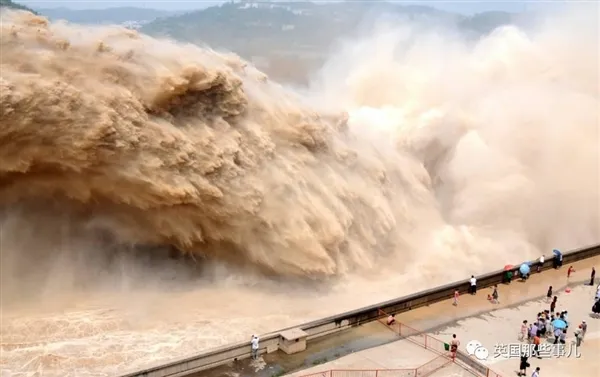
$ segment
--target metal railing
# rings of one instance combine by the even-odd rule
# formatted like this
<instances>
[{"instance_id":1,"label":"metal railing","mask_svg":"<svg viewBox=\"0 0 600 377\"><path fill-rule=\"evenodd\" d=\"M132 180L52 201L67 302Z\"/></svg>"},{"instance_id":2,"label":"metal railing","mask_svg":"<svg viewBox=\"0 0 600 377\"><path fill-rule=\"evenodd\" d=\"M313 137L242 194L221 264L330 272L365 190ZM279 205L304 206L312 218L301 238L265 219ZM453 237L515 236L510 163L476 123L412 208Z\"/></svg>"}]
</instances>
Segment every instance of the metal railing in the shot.
<instances>
[{"instance_id":1,"label":"metal railing","mask_svg":"<svg viewBox=\"0 0 600 377\"><path fill-rule=\"evenodd\" d=\"M366 307L354 310L300 325L291 328L300 328L308 334L308 347L312 340L322 337L379 319L379 309L394 313L404 312L451 298L457 289L461 294L467 292L469 285L468 279L453 283ZM182 375L182 370L195 371L208 369L237 360L251 357L250 343L246 341L205 351L195 355L182 358L165 363L161 362L137 371L122 374L120 377L154 377L177 376ZM600 255L600 245L595 245L563 253L563 263L566 264ZM504 269L477 276L478 288L484 288L503 283ZM267 334L261 335L261 346L260 353L266 353L268 348L276 348L279 343L280 332L291 329L287 328ZM540 270L552 269L553 264L553 257L548 257ZM534 267L531 274L538 273ZM534 266L538 261L531 261Z\"/></svg>"},{"instance_id":2,"label":"metal railing","mask_svg":"<svg viewBox=\"0 0 600 377\"><path fill-rule=\"evenodd\" d=\"M442 356L438 356L432 360L416 368L398 369L375 369L371 370L349 369L339 369L329 370L301 376L303 377L425 377L430 375L449 364L453 362L446 357Z\"/></svg>"},{"instance_id":3,"label":"metal railing","mask_svg":"<svg viewBox=\"0 0 600 377\"><path fill-rule=\"evenodd\" d=\"M438 354L456 364L467 371L477 376L490 377L502 377L502 376L460 350L456 352L454 360L449 349L449 344L442 341L422 331L417 330L405 324L396 321L390 325L387 324L387 319L390 314L380 309L380 317L378 321L399 336L431 351Z\"/></svg>"}]
</instances>

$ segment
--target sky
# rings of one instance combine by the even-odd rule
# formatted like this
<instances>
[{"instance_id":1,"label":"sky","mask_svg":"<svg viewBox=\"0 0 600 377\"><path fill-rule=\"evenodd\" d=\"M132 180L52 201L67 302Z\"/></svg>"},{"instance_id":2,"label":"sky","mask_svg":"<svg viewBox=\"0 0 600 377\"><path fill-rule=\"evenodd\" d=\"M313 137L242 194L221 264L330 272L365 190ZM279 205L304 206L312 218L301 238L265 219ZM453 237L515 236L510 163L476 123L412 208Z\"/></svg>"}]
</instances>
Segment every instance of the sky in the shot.
<instances>
[{"instance_id":1,"label":"sky","mask_svg":"<svg viewBox=\"0 0 600 377\"><path fill-rule=\"evenodd\" d=\"M225 2L225 1L204 0L188 1L175 0L171 1L167 0L107 0L103 1L91 0L13 0L14 2L29 6L34 9L53 8L63 7L77 10L86 9L100 9L127 6L162 10L181 11L201 9ZM425 5L430 6L447 11L466 14L472 14L487 11L498 11L519 12L538 9L554 5L558 3L563 3L567 0L531 0L527 1L519 0L493 1L487 0L481 0L477 1L471 0L456 1L436 0L424 0L420 1L394 1L400 3L404 3L408 5ZM312 2L319 2L319 0L315 0Z\"/></svg>"}]
</instances>

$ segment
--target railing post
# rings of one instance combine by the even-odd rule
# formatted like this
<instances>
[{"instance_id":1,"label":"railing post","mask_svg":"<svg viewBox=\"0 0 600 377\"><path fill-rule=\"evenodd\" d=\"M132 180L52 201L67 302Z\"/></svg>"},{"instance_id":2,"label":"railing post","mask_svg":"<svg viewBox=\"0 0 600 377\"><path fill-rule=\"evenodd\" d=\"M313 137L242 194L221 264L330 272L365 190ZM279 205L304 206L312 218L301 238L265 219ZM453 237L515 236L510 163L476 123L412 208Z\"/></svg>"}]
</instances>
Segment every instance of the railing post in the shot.
<instances>
[{"instance_id":1,"label":"railing post","mask_svg":"<svg viewBox=\"0 0 600 377\"><path fill-rule=\"evenodd\" d=\"M375 376L378 377L378 370L376 370L376 372Z\"/></svg>"}]
</instances>

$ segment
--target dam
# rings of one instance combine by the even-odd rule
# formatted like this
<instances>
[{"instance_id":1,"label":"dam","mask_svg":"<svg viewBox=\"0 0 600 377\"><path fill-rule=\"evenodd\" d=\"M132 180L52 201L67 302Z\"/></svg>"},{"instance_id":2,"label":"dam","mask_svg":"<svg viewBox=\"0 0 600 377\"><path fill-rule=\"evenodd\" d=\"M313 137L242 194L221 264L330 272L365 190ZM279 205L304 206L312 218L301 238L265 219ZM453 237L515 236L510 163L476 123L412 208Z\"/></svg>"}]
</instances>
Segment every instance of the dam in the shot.
<instances>
[{"instance_id":1,"label":"dam","mask_svg":"<svg viewBox=\"0 0 600 377\"><path fill-rule=\"evenodd\" d=\"M373 350L395 340L423 356L419 364L386 364L374 354L362 357L384 368L426 370L431 351L376 322L386 313L417 313L446 299L454 286L464 293L466 278L515 263L598 241L598 132L597 5L561 12L531 31L511 24L473 41L405 25L352 38L331 55L308 88L279 84L239 56L207 47L160 38L114 25L80 25L54 21L41 15L5 10L3 0L0 27L0 285L2 289L0 363L1 375L53 377L113 377L125 374L165 374L216 373L229 365L243 375L292 373L343 359L351 351ZM261 334L260 362L246 366L250 334ZM409 320L400 323L423 334L431 328ZM479 276L482 288L497 281L498 276ZM158 245L157 250L136 250L135 245Z\"/></svg>"},{"instance_id":2,"label":"dam","mask_svg":"<svg viewBox=\"0 0 600 377\"><path fill-rule=\"evenodd\" d=\"M232 375L247 376L279 376L289 374L294 377L307 376L368 376L369 371L384 376L442 376L459 375L463 372L478 376L502 376L486 365L478 361L461 349L456 360L449 360L443 343L449 342L448 335L440 336L440 330L469 318L483 315L491 310L484 296L489 292L485 289L500 284L504 298L501 305L492 309L517 307L542 296L548 285L554 285L557 292L582 284L586 280L581 277L569 281L564 278L567 268L553 269L554 257L549 256L538 273L534 270L531 278L524 282L516 281L509 285L504 284L505 269L478 276L478 288L482 293L477 298L467 295L461 299L458 308L451 307L449 300L457 289L462 294L467 292L469 282L463 281L338 315L295 327L295 342L305 343L297 352L282 351L289 329L261 336L261 352L264 360L263 365L250 360L250 342L228 346L182 360L123 375L119 377L165 376L223 377ZM585 271L600 263L600 244L563 254L563 265L573 266L577 270ZM391 312L400 324L396 334L384 322ZM372 355L364 359L359 356L366 349ZM530 265L535 266L537 262L531 260ZM372 361L378 357L380 362ZM405 365L419 363L423 365Z\"/></svg>"}]
</instances>

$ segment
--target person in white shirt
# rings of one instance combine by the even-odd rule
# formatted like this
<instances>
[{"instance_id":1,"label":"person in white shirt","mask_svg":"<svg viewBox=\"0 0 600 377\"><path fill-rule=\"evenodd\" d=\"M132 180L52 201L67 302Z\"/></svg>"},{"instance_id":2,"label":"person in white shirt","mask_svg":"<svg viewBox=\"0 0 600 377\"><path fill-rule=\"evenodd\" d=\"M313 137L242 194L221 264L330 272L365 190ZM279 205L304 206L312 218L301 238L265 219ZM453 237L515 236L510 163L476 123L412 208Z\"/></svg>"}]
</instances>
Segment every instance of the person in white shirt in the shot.
<instances>
[{"instance_id":1,"label":"person in white shirt","mask_svg":"<svg viewBox=\"0 0 600 377\"><path fill-rule=\"evenodd\" d=\"M536 367L536 368L531 377L540 377L540 367Z\"/></svg>"},{"instance_id":2,"label":"person in white shirt","mask_svg":"<svg viewBox=\"0 0 600 377\"><path fill-rule=\"evenodd\" d=\"M543 254L539 259L539 263L537 267L537 271L538 273L540 272L543 265L545 261L545 258Z\"/></svg>"},{"instance_id":3,"label":"person in white shirt","mask_svg":"<svg viewBox=\"0 0 600 377\"><path fill-rule=\"evenodd\" d=\"M475 295L477 290L476 284L477 280L473 275L472 275L470 279L470 293L473 295Z\"/></svg>"},{"instance_id":4,"label":"person in white shirt","mask_svg":"<svg viewBox=\"0 0 600 377\"><path fill-rule=\"evenodd\" d=\"M251 351L252 358L256 360L258 356L259 344L259 337L255 335L253 335L251 341Z\"/></svg>"}]
</instances>

